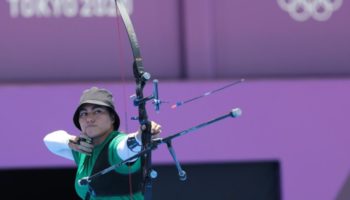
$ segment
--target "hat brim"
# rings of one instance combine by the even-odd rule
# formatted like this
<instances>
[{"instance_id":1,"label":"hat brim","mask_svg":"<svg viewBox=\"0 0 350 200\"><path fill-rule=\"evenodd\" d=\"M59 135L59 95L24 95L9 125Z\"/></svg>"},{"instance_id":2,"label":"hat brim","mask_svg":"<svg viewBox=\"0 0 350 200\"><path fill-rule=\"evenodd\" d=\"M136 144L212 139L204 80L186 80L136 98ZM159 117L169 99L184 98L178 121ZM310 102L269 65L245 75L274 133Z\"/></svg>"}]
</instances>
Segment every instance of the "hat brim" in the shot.
<instances>
[{"instance_id":1,"label":"hat brim","mask_svg":"<svg viewBox=\"0 0 350 200\"><path fill-rule=\"evenodd\" d=\"M91 104L100 105L108 107L112 107L108 104L103 102L104 101L92 100L87 100L82 102L81 101L80 105L77 110L81 108L82 105L87 104Z\"/></svg>"}]
</instances>

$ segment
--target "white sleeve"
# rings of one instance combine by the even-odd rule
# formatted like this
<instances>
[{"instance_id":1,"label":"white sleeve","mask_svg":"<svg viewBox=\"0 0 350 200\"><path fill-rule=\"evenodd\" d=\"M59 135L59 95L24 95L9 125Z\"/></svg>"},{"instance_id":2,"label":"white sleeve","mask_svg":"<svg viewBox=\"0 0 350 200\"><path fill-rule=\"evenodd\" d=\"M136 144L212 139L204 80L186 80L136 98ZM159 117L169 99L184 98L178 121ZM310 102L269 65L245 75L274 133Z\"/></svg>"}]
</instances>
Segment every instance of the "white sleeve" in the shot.
<instances>
[{"instance_id":1,"label":"white sleeve","mask_svg":"<svg viewBox=\"0 0 350 200\"><path fill-rule=\"evenodd\" d=\"M122 160L125 160L135 155L141 151L141 141L138 140L137 137L135 137L135 134L129 134L128 136L123 138L117 146L117 150L116 148L117 153ZM127 142L129 137L134 137L139 145L140 146L134 147L136 148L131 149L128 147ZM137 158L134 159L129 161L130 162L134 162Z\"/></svg>"},{"instance_id":2,"label":"white sleeve","mask_svg":"<svg viewBox=\"0 0 350 200\"><path fill-rule=\"evenodd\" d=\"M57 130L46 135L43 139L44 142L49 151L50 151L55 154L68 159L73 160L74 160L73 156L72 151L68 146L69 140L72 136L67 133L66 131L62 130Z\"/></svg>"}]
</instances>

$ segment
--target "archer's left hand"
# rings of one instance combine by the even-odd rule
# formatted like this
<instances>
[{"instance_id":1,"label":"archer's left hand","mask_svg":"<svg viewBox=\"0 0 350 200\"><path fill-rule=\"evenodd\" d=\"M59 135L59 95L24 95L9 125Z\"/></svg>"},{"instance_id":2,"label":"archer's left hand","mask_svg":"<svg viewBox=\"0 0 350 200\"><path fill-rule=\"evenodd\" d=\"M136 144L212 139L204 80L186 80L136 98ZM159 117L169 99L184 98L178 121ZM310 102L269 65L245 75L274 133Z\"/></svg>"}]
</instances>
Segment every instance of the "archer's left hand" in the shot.
<instances>
[{"instance_id":1,"label":"archer's left hand","mask_svg":"<svg viewBox=\"0 0 350 200\"><path fill-rule=\"evenodd\" d=\"M160 125L157 123L153 121L151 121L151 129L152 139L154 139L158 138L161 132L161 125ZM136 134L137 139L140 141L141 141L142 135L142 130L138 130L138 132Z\"/></svg>"},{"instance_id":2,"label":"archer's left hand","mask_svg":"<svg viewBox=\"0 0 350 200\"><path fill-rule=\"evenodd\" d=\"M151 121L151 129L152 139L158 138L161 132L161 125L160 125L153 121Z\"/></svg>"}]
</instances>

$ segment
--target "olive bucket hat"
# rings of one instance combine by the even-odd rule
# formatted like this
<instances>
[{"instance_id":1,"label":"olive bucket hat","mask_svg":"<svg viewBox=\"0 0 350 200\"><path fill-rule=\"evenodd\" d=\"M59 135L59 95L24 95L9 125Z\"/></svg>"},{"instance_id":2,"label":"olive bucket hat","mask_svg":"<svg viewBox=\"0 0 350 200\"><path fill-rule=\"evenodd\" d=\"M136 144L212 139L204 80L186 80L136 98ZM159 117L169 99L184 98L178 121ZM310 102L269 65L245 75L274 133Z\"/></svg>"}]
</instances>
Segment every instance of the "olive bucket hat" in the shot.
<instances>
[{"instance_id":1,"label":"olive bucket hat","mask_svg":"<svg viewBox=\"0 0 350 200\"><path fill-rule=\"evenodd\" d=\"M102 89L97 87L93 87L85 90L80 98L80 101L78 106L74 114L73 119L75 125L80 131L81 129L79 122L79 113L81 109L84 104L92 104L99 105L107 107L115 119L114 126L114 130L118 130L119 128L120 123L120 119L118 115L115 110L114 101L112 93L105 89Z\"/></svg>"}]
</instances>

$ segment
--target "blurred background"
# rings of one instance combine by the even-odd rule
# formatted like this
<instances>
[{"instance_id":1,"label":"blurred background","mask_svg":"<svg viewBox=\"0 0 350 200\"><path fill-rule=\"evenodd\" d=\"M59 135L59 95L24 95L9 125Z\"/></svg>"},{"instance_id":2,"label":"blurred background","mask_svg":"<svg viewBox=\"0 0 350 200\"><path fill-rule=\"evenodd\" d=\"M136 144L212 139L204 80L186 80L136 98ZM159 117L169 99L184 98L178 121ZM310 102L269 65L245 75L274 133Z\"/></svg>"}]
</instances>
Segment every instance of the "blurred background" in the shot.
<instances>
[{"instance_id":1,"label":"blurred background","mask_svg":"<svg viewBox=\"0 0 350 200\"><path fill-rule=\"evenodd\" d=\"M156 113L151 102L147 104L149 118L161 124L163 128L163 138L228 113L235 108L242 109L242 116L223 120L175 139L173 143L178 158L188 172L189 182L179 183L173 161L166 147L160 146L153 154L153 162L160 173L154 187L155 199L165 199L164 195L188 191L183 197L174 195L176 199L213 199L212 195L223 195L219 199L345 200L350 198L349 119L350 103L350 5L348 1L336 0L273 0L269 1L219 0L124 0L134 25L142 56L145 70L151 74L151 79L159 79L159 95L162 102L160 112ZM3 179L2 189L23 187L28 188L23 195L41 197L46 194L65 193L71 199L75 198L73 189L74 163L51 154L46 148L42 140L47 133L57 130L65 130L73 134L79 134L72 121L74 111L79 102L82 91L93 86L102 87L113 92L117 109L121 117L121 130L127 132L136 131L139 122L130 119L138 113L130 97L136 92L132 69L132 53L124 25L112 0L7 0L0 3L0 87L2 110L0 114L2 141L0 147L0 175ZM172 105L179 101L184 101L239 81L239 83L173 109ZM145 96L152 95L152 81L145 87ZM41 180L35 186L30 183L35 180Z\"/></svg>"}]
</instances>

